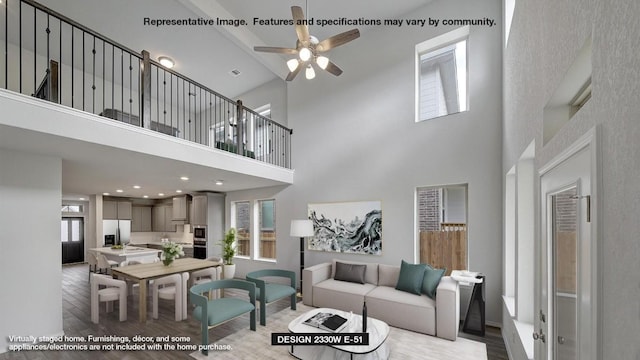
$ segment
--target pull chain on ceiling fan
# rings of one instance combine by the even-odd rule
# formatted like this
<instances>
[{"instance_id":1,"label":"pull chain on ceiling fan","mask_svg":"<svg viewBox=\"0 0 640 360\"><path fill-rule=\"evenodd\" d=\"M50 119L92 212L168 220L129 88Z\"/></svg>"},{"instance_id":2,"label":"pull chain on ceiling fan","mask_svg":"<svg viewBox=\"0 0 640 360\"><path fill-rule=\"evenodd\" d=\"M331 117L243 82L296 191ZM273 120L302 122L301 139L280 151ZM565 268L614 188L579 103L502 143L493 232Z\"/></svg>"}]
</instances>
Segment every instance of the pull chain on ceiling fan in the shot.
<instances>
[{"instance_id":1,"label":"pull chain on ceiling fan","mask_svg":"<svg viewBox=\"0 0 640 360\"><path fill-rule=\"evenodd\" d=\"M322 54L334 48L349 42L358 38L360 34L358 29L353 29L330 37L324 40L320 41L315 37L309 34L308 23L305 19L302 8L298 6L292 6L291 9L297 36L296 47L292 48L257 46L254 47L254 51L292 55L298 56L287 61L287 66L290 71L286 79L288 81L293 80L304 67L306 79L313 79L315 75L314 65L338 77L343 71L326 57Z\"/></svg>"}]
</instances>

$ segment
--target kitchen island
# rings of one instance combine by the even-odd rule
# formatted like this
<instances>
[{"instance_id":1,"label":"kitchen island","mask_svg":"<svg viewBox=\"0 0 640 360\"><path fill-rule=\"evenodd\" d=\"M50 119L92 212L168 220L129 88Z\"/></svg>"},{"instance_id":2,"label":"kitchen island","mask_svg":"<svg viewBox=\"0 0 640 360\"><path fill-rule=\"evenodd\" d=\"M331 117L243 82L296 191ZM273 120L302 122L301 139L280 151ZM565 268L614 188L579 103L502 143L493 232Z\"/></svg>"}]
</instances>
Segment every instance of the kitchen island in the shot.
<instances>
[{"instance_id":1,"label":"kitchen island","mask_svg":"<svg viewBox=\"0 0 640 360\"><path fill-rule=\"evenodd\" d=\"M121 249L113 249L110 247L104 247L88 249L95 254L103 254L110 260L117 261L122 266L126 265L129 261L134 260L143 263L148 263L156 261L156 259L160 257L161 250L142 247L130 246L125 246Z\"/></svg>"}]
</instances>

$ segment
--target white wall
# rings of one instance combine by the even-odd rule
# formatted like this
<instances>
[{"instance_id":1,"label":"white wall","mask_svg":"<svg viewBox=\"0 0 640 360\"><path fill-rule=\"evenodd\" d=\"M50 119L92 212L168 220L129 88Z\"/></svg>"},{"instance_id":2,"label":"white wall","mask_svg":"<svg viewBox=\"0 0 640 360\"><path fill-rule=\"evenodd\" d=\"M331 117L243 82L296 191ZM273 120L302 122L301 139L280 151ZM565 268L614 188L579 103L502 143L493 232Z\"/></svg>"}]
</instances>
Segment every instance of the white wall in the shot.
<instances>
[{"instance_id":1,"label":"white wall","mask_svg":"<svg viewBox=\"0 0 640 360\"><path fill-rule=\"evenodd\" d=\"M468 183L470 268L487 275L487 320L500 323L501 265L501 206L500 87L501 81L500 62L501 28L472 27L470 35L470 111L419 123L414 123L414 60L416 44L454 28L401 28L379 27L365 33L352 43L332 50L328 57L345 71L339 78L322 71L311 82L300 76L287 85L288 123L294 131L292 139L293 149L294 185L276 192L277 210L277 267L298 270L298 241L288 236L290 220L306 218L308 203L381 200L383 210L383 256L348 255L306 251L306 266L337 258L399 265L402 259L417 261L417 256L414 194L417 187ZM498 0L472 2L464 1L437 1L408 15L412 18L500 18ZM242 200L270 195L267 190L250 192L228 193L227 201ZM244 272L251 267L272 266L256 262L250 264L238 261L238 271Z\"/></svg>"},{"instance_id":2,"label":"white wall","mask_svg":"<svg viewBox=\"0 0 640 360\"><path fill-rule=\"evenodd\" d=\"M640 344L637 340L640 332L640 279L640 243L635 235L640 233L639 181L640 173L640 104L637 97L640 92L640 59L636 51L640 46L640 29L638 22L640 3L636 0L620 0L613 3L602 0L579 0L565 1L543 0L539 1L520 1L516 3L508 46L504 55L504 74L503 175L515 164L519 156L532 140L542 145L542 115L544 106L587 39L592 36L592 99L545 145L536 147L535 161L538 169L575 141L589 129L597 125L600 130L602 164L600 198L595 200L600 211L599 222L600 266L602 278L600 324L596 325L602 335L602 359L636 359L640 357Z\"/></svg>"},{"instance_id":3,"label":"white wall","mask_svg":"<svg viewBox=\"0 0 640 360\"><path fill-rule=\"evenodd\" d=\"M257 108L267 104L271 104L271 119L276 122L286 127L288 123L287 120L287 85L285 81L279 78L276 78L248 92L238 96L235 98L242 100L244 106L254 110Z\"/></svg>"},{"instance_id":4,"label":"white wall","mask_svg":"<svg viewBox=\"0 0 640 360\"><path fill-rule=\"evenodd\" d=\"M0 305L0 353L7 350L9 335L30 336L47 336L62 335L63 330L62 317L62 290L60 227L61 215L61 159L57 158L7 150L0 148L0 229L0 253L2 257L0 264Z\"/></svg>"}]
</instances>

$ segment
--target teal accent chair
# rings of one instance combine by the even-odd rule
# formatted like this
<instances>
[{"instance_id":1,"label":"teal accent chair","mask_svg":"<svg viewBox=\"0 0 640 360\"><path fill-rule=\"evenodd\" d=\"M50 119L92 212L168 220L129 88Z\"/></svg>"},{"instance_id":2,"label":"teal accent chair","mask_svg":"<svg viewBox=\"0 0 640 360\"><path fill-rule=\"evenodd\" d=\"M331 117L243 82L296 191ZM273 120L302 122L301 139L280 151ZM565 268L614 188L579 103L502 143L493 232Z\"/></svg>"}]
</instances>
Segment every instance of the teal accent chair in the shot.
<instances>
[{"instance_id":1,"label":"teal accent chair","mask_svg":"<svg viewBox=\"0 0 640 360\"><path fill-rule=\"evenodd\" d=\"M249 312L250 314L250 329L256 331L256 316L255 312L256 288L254 283L242 280L232 279L226 279L207 282L202 284L196 285L190 288L190 292L191 302L197 306L193 312L194 318L201 322L202 342L203 347L209 345L208 334L209 329L230 320ZM234 288L248 291L249 297L249 301L236 297L220 298L209 300L207 296L202 295L211 291L226 288ZM207 349L201 349L204 355L208 354Z\"/></svg>"},{"instance_id":2,"label":"teal accent chair","mask_svg":"<svg viewBox=\"0 0 640 360\"><path fill-rule=\"evenodd\" d=\"M260 303L260 324L264 326L266 323L266 305L272 302L286 297L290 297L291 307L292 310L296 310L296 273L291 271L276 269L266 269L248 273L246 276L247 281L255 283L256 287L256 296ZM290 279L290 285L286 285L277 283L269 283L261 279L263 277L282 277Z\"/></svg>"}]
</instances>

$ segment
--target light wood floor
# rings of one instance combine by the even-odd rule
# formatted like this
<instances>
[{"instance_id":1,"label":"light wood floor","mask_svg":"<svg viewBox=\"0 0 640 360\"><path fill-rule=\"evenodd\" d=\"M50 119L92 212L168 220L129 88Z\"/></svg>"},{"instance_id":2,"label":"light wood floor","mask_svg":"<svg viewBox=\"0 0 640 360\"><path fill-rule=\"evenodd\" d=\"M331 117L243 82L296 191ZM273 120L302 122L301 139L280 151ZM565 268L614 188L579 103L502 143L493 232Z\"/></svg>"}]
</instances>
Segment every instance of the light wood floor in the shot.
<instances>
[{"instance_id":1,"label":"light wood floor","mask_svg":"<svg viewBox=\"0 0 640 360\"><path fill-rule=\"evenodd\" d=\"M200 344L200 324L190 316L187 320L175 323L173 302L168 300L160 300L159 319L151 319L151 300L149 296L147 307L149 312L146 324L139 323L137 319L138 309L137 287L134 291L134 295L128 297L127 310L129 319L125 322L118 322L118 307L117 302L113 313L105 313L104 303L101 307L99 324L93 324L90 319L90 293L88 279L88 266L84 264L63 266L62 292L63 296L63 325L65 336L108 335L127 336L132 338L136 335L149 336L189 336L192 344ZM101 351L83 352L65 351L27 351L25 352L8 352L0 355L0 359L41 360L54 359L58 360L75 359L189 359L191 351ZM508 359L499 329L489 327L484 338L471 335L460 332L460 336L487 344L488 360L501 360ZM238 318L210 330L208 339L212 343L248 326L248 319ZM267 305L267 326L269 314L277 312L289 306L287 299Z\"/></svg>"}]
</instances>

